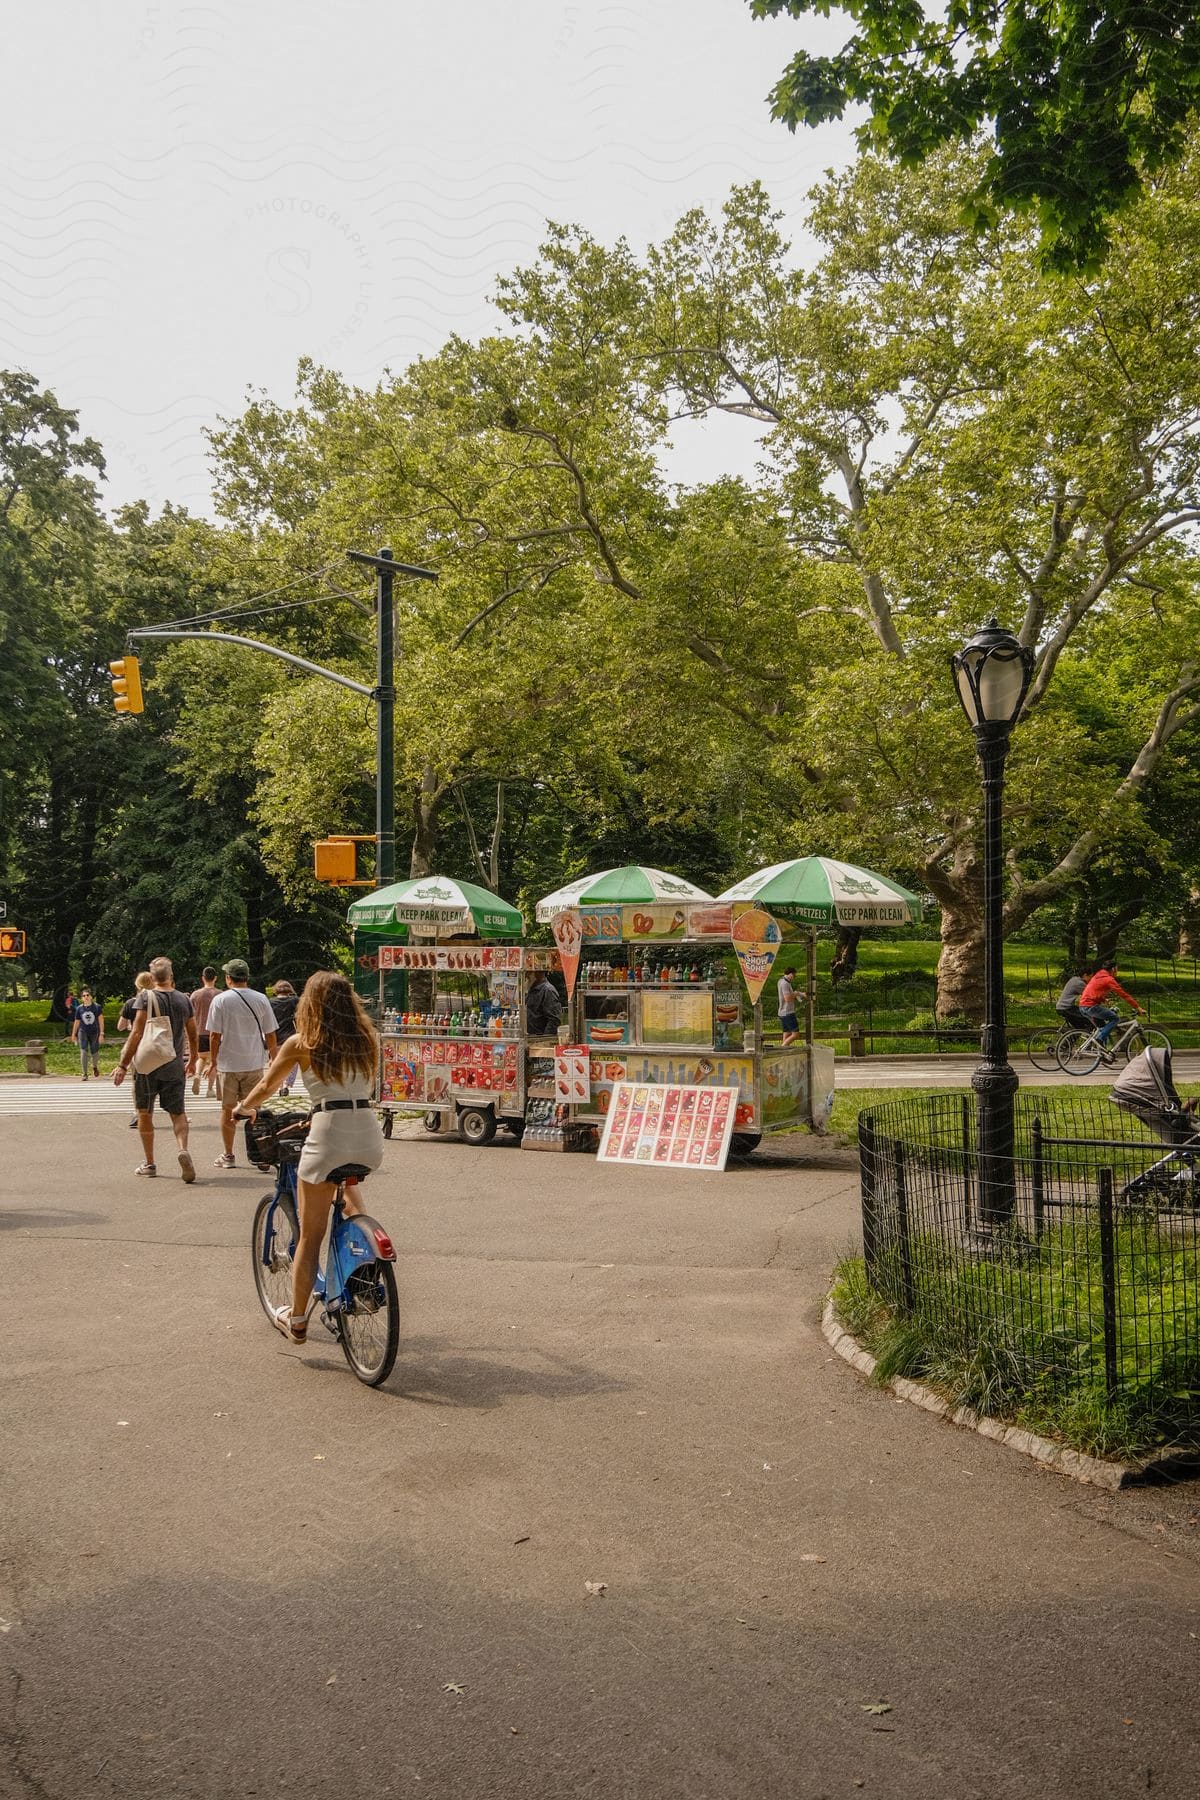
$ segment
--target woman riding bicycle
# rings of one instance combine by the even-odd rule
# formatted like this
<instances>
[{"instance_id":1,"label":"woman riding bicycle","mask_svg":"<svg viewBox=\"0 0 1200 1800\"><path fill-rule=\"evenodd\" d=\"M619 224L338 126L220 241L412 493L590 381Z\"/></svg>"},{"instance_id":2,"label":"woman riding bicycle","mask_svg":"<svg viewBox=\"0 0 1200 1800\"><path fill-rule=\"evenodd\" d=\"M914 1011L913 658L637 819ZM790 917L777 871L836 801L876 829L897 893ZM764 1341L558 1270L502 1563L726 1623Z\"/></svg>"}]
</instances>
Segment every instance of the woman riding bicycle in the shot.
<instances>
[{"instance_id":1,"label":"woman riding bicycle","mask_svg":"<svg viewBox=\"0 0 1200 1800\"><path fill-rule=\"evenodd\" d=\"M347 977L335 972L319 971L310 976L295 1010L295 1033L282 1045L263 1077L238 1108L238 1116L254 1116L258 1108L282 1086L290 1072L298 1067L313 1102L313 1118L297 1169L301 1230L294 1260L292 1305L276 1308L272 1316L278 1329L294 1343L306 1342L308 1313L322 1245L337 1185L328 1179L331 1171L351 1162L373 1170L382 1164L385 1142L372 1106L377 1060L377 1035ZM347 1216L358 1209L344 1202Z\"/></svg>"}]
</instances>

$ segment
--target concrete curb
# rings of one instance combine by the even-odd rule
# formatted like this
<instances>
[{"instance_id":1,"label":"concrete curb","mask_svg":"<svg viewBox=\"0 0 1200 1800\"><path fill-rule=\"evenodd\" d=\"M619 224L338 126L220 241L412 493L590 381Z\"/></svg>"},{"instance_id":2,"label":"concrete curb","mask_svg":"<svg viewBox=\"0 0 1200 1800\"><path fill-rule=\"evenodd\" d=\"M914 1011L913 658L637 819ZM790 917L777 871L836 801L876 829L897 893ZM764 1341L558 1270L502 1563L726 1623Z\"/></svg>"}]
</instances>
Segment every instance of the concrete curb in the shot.
<instances>
[{"instance_id":1,"label":"concrete curb","mask_svg":"<svg viewBox=\"0 0 1200 1800\"><path fill-rule=\"evenodd\" d=\"M884 1384L897 1398L1020 1452L1039 1463L1080 1482L1116 1491L1128 1487L1145 1472L1137 1466L1102 1459L1068 1448L1029 1431L980 1414L966 1406L955 1407L932 1389L906 1378L897 1377ZM869 1378L874 1375L877 1360L844 1329L830 1295L826 1301L821 1322L822 1334L835 1352L860 1373Z\"/></svg>"}]
</instances>

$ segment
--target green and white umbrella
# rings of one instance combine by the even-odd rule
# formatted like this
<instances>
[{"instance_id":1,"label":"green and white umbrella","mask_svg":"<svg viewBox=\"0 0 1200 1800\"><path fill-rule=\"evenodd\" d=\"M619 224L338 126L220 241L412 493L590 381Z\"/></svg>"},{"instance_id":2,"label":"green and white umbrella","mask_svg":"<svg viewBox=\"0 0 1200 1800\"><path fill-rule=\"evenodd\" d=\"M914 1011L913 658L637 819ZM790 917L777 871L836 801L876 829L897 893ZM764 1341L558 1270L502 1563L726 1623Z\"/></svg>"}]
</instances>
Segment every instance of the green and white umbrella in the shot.
<instances>
[{"instance_id":1,"label":"green and white umbrella","mask_svg":"<svg viewBox=\"0 0 1200 1800\"><path fill-rule=\"evenodd\" d=\"M438 874L397 883L370 893L351 904L347 917L349 925L369 931L393 931L399 928L425 936L455 936L469 934L494 938L518 938L523 935L524 921L521 912L491 892L474 884Z\"/></svg>"},{"instance_id":2,"label":"green and white umbrella","mask_svg":"<svg viewBox=\"0 0 1200 1800\"><path fill-rule=\"evenodd\" d=\"M582 877L542 898L536 905L536 917L539 922L548 922L561 912L570 908L593 905L674 904L711 901L712 896L681 877L647 866L628 865Z\"/></svg>"},{"instance_id":3,"label":"green and white umbrella","mask_svg":"<svg viewBox=\"0 0 1200 1800\"><path fill-rule=\"evenodd\" d=\"M773 865L756 871L717 896L720 902L753 901L778 918L814 926L829 925L853 926L896 925L919 922L923 910L918 896L888 877L826 857L810 856Z\"/></svg>"}]
</instances>

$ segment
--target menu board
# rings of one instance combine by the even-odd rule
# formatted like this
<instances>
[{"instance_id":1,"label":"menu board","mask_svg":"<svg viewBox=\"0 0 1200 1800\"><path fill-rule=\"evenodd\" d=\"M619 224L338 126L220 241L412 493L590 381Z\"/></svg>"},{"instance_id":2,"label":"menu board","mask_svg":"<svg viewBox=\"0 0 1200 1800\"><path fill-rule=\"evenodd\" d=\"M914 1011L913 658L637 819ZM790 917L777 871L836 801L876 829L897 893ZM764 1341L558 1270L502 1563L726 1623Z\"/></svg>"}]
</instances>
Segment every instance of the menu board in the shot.
<instances>
[{"instance_id":1,"label":"menu board","mask_svg":"<svg viewBox=\"0 0 1200 1800\"><path fill-rule=\"evenodd\" d=\"M642 995L642 1038L645 1043L665 1045L687 1044L710 1045L713 1038L713 1003L711 994L705 989L697 990L668 988L664 990L646 990Z\"/></svg>"},{"instance_id":2,"label":"menu board","mask_svg":"<svg viewBox=\"0 0 1200 1800\"><path fill-rule=\"evenodd\" d=\"M660 1086L618 1081L606 1116L598 1160L629 1165L717 1172L725 1169L738 1101L738 1089L689 1086Z\"/></svg>"},{"instance_id":3,"label":"menu board","mask_svg":"<svg viewBox=\"0 0 1200 1800\"><path fill-rule=\"evenodd\" d=\"M378 968L383 969L427 970L451 973L466 972L519 971L523 969L553 970L559 967L558 951L548 948L528 948L517 945L483 945L477 946L423 947L384 945L378 951Z\"/></svg>"}]
</instances>

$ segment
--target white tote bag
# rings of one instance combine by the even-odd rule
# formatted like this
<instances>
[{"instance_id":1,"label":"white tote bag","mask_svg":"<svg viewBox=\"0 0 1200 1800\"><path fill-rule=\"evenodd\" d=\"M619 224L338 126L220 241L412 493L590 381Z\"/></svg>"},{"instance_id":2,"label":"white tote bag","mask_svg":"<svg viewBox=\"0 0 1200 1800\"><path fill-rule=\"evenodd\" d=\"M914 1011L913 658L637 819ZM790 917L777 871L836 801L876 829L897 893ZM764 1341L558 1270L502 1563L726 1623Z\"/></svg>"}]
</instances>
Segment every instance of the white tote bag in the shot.
<instances>
[{"instance_id":1,"label":"white tote bag","mask_svg":"<svg viewBox=\"0 0 1200 1800\"><path fill-rule=\"evenodd\" d=\"M176 1057L170 1010L158 1011L156 1003L159 997L150 989L147 1000L146 1019L143 1033L132 1058L135 1071L146 1075Z\"/></svg>"}]
</instances>

